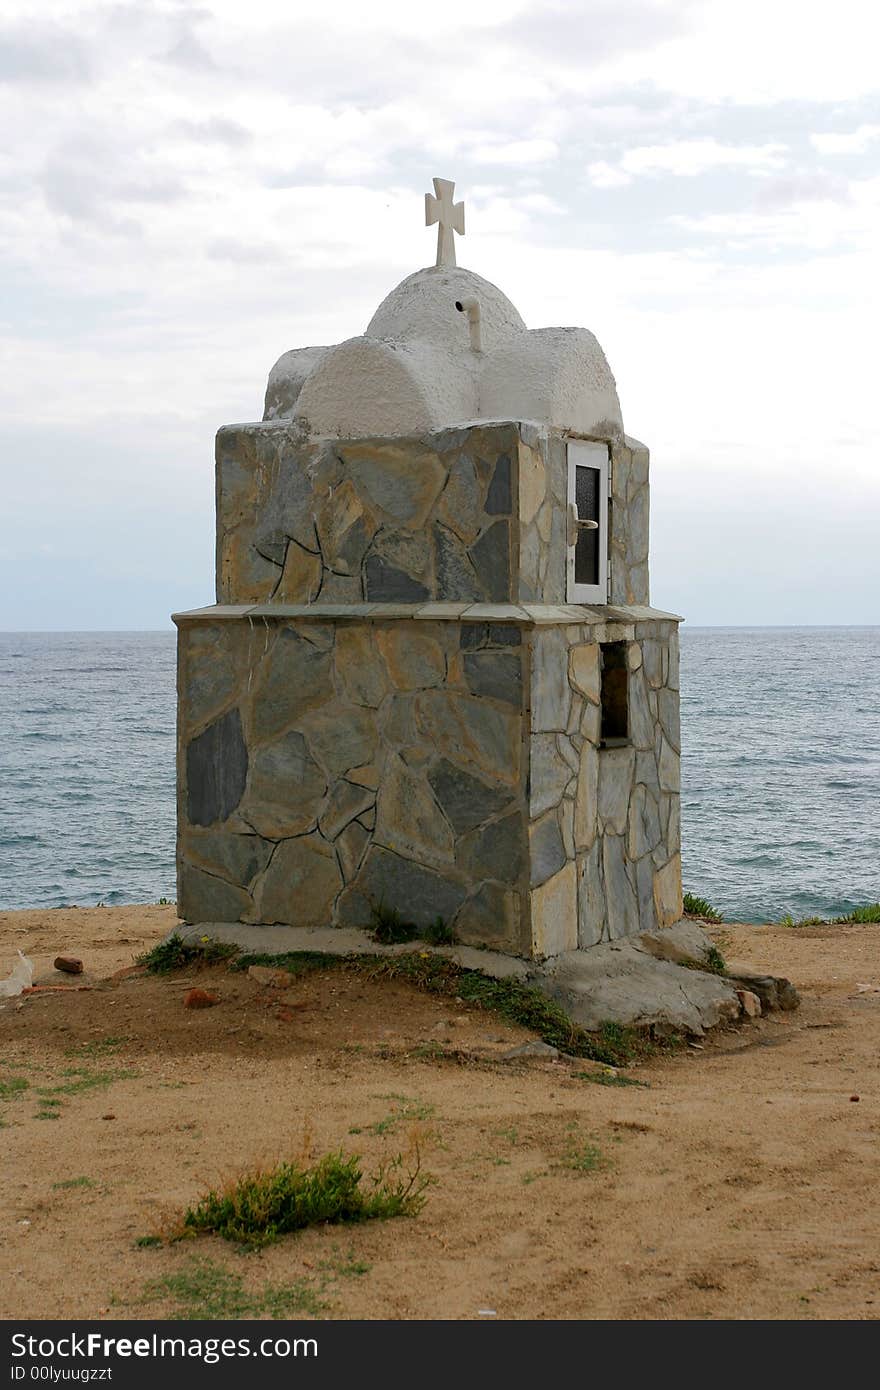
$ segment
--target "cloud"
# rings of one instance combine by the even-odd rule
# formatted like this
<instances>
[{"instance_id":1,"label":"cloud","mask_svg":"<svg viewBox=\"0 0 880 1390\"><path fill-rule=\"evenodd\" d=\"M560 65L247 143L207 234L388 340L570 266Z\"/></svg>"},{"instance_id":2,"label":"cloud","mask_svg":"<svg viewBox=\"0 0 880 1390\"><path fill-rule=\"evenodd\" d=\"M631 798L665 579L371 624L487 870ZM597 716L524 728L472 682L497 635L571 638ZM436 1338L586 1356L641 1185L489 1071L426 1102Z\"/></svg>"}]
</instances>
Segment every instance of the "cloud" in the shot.
<instances>
[{"instance_id":1,"label":"cloud","mask_svg":"<svg viewBox=\"0 0 880 1390\"><path fill-rule=\"evenodd\" d=\"M659 43L687 32L695 0L679 0L674 5L660 0L591 0L589 6L578 0L542 0L495 30L496 39L513 42L527 51L533 58L551 58L567 67L594 67L609 57L636 50L652 49Z\"/></svg>"},{"instance_id":2,"label":"cloud","mask_svg":"<svg viewBox=\"0 0 880 1390\"><path fill-rule=\"evenodd\" d=\"M493 143L482 143L475 146L468 152L468 157L476 162L488 164L515 165L543 164L557 159L559 155L559 148L556 142L551 140L534 139Z\"/></svg>"},{"instance_id":3,"label":"cloud","mask_svg":"<svg viewBox=\"0 0 880 1390\"><path fill-rule=\"evenodd\" d=\"M855 130L850 132L822 133L811 133L810 142L817 151L823 154L861 154L866 152L874 142L880 140L880 124L862 124Z\"/></svg>"},{"instance_id":4,"label":"cloud","mask_svg":"<svg viewBox=\"0 0 880 1390\"><path fill-rule=\"evenodd\" d=\"M829 202L845 203L850 201L851 195L849 185L845 179L819 171L807 173L795 173L770 178L759 187L753 203L757 209L771 211L816 202Z\"/></svg>"},{"instance_id":5,"label":"cloud","mask_svg":"<svg viewBox=\"0 0 880 1390\"><path fill-rule=\"evenodd\" d=\"M40 182L47 206L75 222L93 223L115 234L139 233L140 226L127 217L120 220L116 210L135 204L165 204L179 199L184 192L180 181L161 167L151 169L137 151L116 145L112 141L94 138L64 142L53 151L47 160Z\"/></svg>"},{"instance_id":6,"label":"cloud","mask_svg":"<svg viewBox=\"0 0 880 1390\"><path fill-rule=\"evenodd\" d=\"M216 238L207 244L206 254L213 259L241 264L261 265L280 262L284 257L284 253L279 246L263 242L251 242L231 237Z\"/></svg>"},{"instance_id":7,"label":"cloud","mask_svg":"<svg viewBox=\"0 0 880 1390\"><path fill-rule=\"evenodd\" d=\"M610 189L626 186L632 182L632 177L621 168L604 161L596 161L587 166L587 174L592 184L597 188Z\"/></svg>"},{"instance_id":8,"label":"cloud","mask_svg":"<svg viewBox=\"0 0 880 1390\"><path fill-rule=\"evenodd\" d=\"M668 173L678 177L694 177L714 170L739 168L753 174L782 167L785 162L786 146L780 144L748 145L725 144L711 138L680 141L660 145L638 147L627 151L620 162L622 172L636 176L647 174Z\"/></svg>"},{"instance_id":9,"label":"cloud","mask_svg":"<svg viewBox=\"0 0 880 1390\"><path fill-rule=\"evenodd\" d=\"M192 72L211 72L216 70L217 64L208 50L195 34L191 28L186 28L174 44L156 60Z\"/></svg>"},{"instance_id":10,"label":"cloud","mask_svg":"<svg viewBox=\"0 0 880 1390\"><path fill-rule=\"evenodd\" d=\"M58 26L35 23L29 19L22 22L3 25L0 29L0 83L83 83L89 76L89 67L84 46L75 34Z\"/></svg>"},{"instance_id":11,"label":"cloud","mask_svg":"<svg viewBox=\"0 0 880 1390\"><path fill-rule=\"evenodd\" d=\"M216 116L205 119L179 119L173 123L171 130L196 144L220 144L235 148L243 148L253 143L253 132L240 122Z\"/></svg>"}]
</instances>

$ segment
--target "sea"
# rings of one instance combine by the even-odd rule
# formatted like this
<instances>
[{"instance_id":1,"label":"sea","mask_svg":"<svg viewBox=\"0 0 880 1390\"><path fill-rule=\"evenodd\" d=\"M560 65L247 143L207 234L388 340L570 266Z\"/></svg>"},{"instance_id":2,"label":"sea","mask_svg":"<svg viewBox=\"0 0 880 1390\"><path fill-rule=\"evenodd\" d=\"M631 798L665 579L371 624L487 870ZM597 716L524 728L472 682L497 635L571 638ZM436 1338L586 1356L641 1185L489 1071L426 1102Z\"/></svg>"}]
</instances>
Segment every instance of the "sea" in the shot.
<instances>
[{"instance_id":1,"label":"sea","mask_svg":"<svg viewBox=\"0 0 880 1390\"><path fill-rule=\"evenodd\" d=\"M713 903L728 921L775 921L784 917L835 916L880 899L880 627L700 628L683 626L681 635L683 876L685 889ZM0 910L175 900L175 632L0 633Z\"/></svg>"}]
</instances>

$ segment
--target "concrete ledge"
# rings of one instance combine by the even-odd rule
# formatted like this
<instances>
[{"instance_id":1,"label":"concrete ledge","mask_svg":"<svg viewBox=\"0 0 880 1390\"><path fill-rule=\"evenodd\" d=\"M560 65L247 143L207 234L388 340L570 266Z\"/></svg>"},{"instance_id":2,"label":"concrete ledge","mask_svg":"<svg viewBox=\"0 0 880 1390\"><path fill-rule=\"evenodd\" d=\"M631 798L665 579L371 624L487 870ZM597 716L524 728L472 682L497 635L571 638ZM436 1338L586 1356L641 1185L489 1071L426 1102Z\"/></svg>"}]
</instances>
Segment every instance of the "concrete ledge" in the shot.
<instances>
[{"instance_id":1,"label":"concrete ledge","mask_svg":"<svg viewBox=\"0 0 880 1390\"><path fill-rule=\"evenodd\" d=\"M643 622L682 622L679 616L645 606L602 606L495 603L461 603L430 601L416 604L359 602L348 604L301 604L267 603L247 605L214 605L172 614L172 620L176 625L218 621L306 619L323 622L338 619L354 619L381 621L390 619L445 620L468 622L506 622L519 624L525 627L583 625L600 627L610 624L633 624Z\"/></svg>"},{"instance_id":2,"label":"concrete ledge","mask_svg":"<svg viewBox=\"0 0 880 1390\"><path fill-rule=\"evenodd\" d=\"M391 956L423 951L449 959L466 969L477 970L493 978L527 978L530 970L529 963L515 956L468 946L435 947L418 939L394 945L377 944L365 931L354 928L301 928L289 926L251 926L241 923L206 923L182 924L171 930L165 939L177 936L185 942L196 944L207 937L211 941L238 946L243 952L270 954L310 951L339 956L356 955Z\"/></svg>"}]
</instances>

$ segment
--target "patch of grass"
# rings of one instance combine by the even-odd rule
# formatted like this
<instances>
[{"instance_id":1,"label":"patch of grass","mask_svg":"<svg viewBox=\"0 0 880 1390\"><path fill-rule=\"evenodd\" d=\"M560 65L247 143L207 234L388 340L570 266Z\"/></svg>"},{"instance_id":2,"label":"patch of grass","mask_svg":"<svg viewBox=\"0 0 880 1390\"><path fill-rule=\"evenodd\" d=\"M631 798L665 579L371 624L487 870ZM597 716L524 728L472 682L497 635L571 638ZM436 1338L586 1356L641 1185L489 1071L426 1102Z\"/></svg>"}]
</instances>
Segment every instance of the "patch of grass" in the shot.
<instances>
[{"instance_id":1,"label":"patch of grass","mask_svg":"<svg viewBox=\"0 0 880 1390\"><path fill-rule=\"evenodd\" d=\"M36 1095L39 1096L42 1104L60 1104L60 1100L49 1099L56 1097L67 1097L84 1093L94 1089L104 1089L117 1080L130 1079L138 1076L138 1072L131 1070L123 1070L99 1072L77 1067L64 1070L61 1075L70 1079L53 1086L36 1088Z\"/></svg>"},{"instance_id":2,"label":"patch of grass","mask_svg":"<svg viewBox=\"0 0 880 1390\"><path fill-rule=\"evenodd\" d=\"M592 1143L572 1138L558 1165L571 1171L581 1174L593 1173L607 1165L599 1147Z\"/></svg>"},{"instance_id":3,"label":"patch of grass","mask_svg":"<svg viewBox=\"0 0 880 1390\"><path fill-rule=\"evenodd\" d=\"M845 916L834 920L841 923L880 924L880 903L873 903L857 909Z\"/></svg>"},{"instance_id":4,"label":"patch of grass","mask_svg":"<svg viewBox=\"0 0 880 1390\"><path fill-rule=\"evenodd\" d=\"M110 1035L104 1038L77 1044L65 1050L65 1056L72 1057L96 1058L115 1053L120 1048L129 1040L127 1037Z\"/></svg>"},{"instance_id":5,"label":"patch of grass","mask_svg":"<svg viewBox=\"0 0 880 1390\"><path fill-rule=\"evenodd\" d=\"M14 1076L4 1080L0 1080L0 1100L6 1100L14 1098L20 1095L29 1088L30 1083L26 1078L18 1076Z\"/></svg>"},{"instance_id":6,"label":"patch of grass","mask_svg":"<svg viewBox=\"0 0 880 1390\"><path fill-rule=\"evenodd\" d=\"M372 1178L369 1191L362 1187L363 1174L359 1155L346 1156L340 1152L328 1153L308 1168L292 1161L242 1174L217 1190L209 1190L194 1207L187 1208L171 1238L210 1232L252 1247L267 1245L282 1236L316 1224L345 1223L415 1214L421 1209L429 1179L421 1174L420 1154L416 1145L408 1166L401 1154L382 1165Z\"/></svg>"},{"instance_id":7,"label":"patch of grass","mask_svg":"<svg viewBox=\"0 0 880 1390\"><path fill-rule=\"evenodd\" d=\"M434 1114L434 1106L426 1104L416 1099L398 1095L391 1095L382 1098L396 1102L388 1116L367 1128L367 1132L375 1136L380 1136L390 1133L395 1133L402 1123L425 1121Z\"/></svg>"},{"instance_id":8,"label":"patch of grass","mask_svg":"<svg viewBox=\"0 0 880 1390\"><path fill-rule=\"evenodd\" d=\"M57 1120L61 1118L60 1111L53 1109L47 1109L43 1108L35 1113L34 1118L38 1120Z\"/></svg>"},{"instance_id":9,"label":"patch of grass","mask_svg":"<svg viewBox=\"0 0 880 1390\"><path fill-rule=\"evenodd\" d=\"M300 951L274 954L266 953L243 953L230 960L229 968L235 972L246 971L250 965L268 966L288 971L293 976L305 975L316 971L340 968L345 965L348 958L321 952Z\"/></svg>"},{"instance_id":10,"label":"patch of grass","mask_svg":"<svg viewBox=\"0 0 880 1390\"><path fill-rule=\"evenodd\" d=\"M369 932L378 943L385 944L395 944L413 940L418 934L418 929L414 924L405 922L396 908L388 906L381 900L371 903Z\"/></svg>"},{"instance_id":11,"label":"patch of grass","mask_svg":"<svg viewBox=\"0 0 880 1390\"><path fill-rule=\"evenodd\" d=\"M584 1080L597 1085L612 1087L638 1087L647 1088L648 1083L611 1071L602 1072L579 1072L573 1073L575 1078Z\"/></svg>"},{"instance_id":12,"label":"patch of grass","mask_svg":"<svg viewBox=\"0 0 880 1390\"><path fill-rule=\"evenodd\" d=\"M521 1181L523 1185L530 1185L538 1179L548 1176L547 1170L534 1170L528 1172L523 1175Z\"/></svg>"},{"instance_id":13,"label":"patch of grass","mask_svg":"<svg viewBox=\"0 0 880 1390\"><path fill-rule=\"evenodd\" d=\"M713 973L722 974L726 969L726 963L723 955L716 945L712 944L708 949L705 961L704 968Z\"/></svg>"},{"instance_id":14,"label":"patch of grass","mask_svg":"<svg viewBox=\"0 0 880 1390\"><path fill-rule=\"evenodd\" d=\"M346 1256L340 1258L334 1246L334 1254L329 1260L323 1261L318 1265L318 1269L334 1276L345 1278L362 1277L371 1271L372 1265L368 1262L356 1258L353 1251L349 1250Z\"/></svg>"},{"instance_id":15,"label":"patch of grass","mask_svg":"<svg viewBox=\"0 0 880 1390\"><path fill-rule=\"evenodd\" d=\"M91 1188L95 1186L93 1180L86 1176L81 1176L73 1178L59 1181L52 1184L53 1190L64 1190L84 1188Z\"/></svg>"},{"instance_id":16,"label":"patch of grass","mask_svg":"<svg viewBox=\"0 0 880 1390\"><path fill-rule=\"evenodd\" d=\"M137 964L145 966L150 973L165 974L193 965L208 965L230 960L239 953L239 948L233 944L216 942L205 936L197 942L185 942L179 935L174 934L137 958Z\"/></svg>"},{"instance_id":17,"label":"patch of grass","mask_svg":"<svg viewBox=\"0 0 880 1390\"><path fill-rule=\"evenodd\" d=\"M723 918L722 914L705 899L699 896L686 892L683 896L683 908L685 916L691 916L711 922L721 922Z\"/></svg>"},{"instance_id":18,"label":"patch of grass","mask_svg":"<svg viewBox=\"0 0 880 1390\"><path fill-rule=\"evenodd\" d=\"M446 924L442 917L438 915L434 921L423 930L422 937L427 943L435 946L450 945L454 944L456 940L456 935L452 927Z\"/></svg>"},{"instance_id":19,"label":"patch of grass","mask_svg":"<svg viewBox=\"0 0 880 1390\"><path fill-rule=\"evenodd\" d=\"M134 1243L137 1248L151 1248L163 1245L162 1237L154 1234L149 1234L137 1238Z\"/></svg>"},{"instance_id":20,"label":"patch of grass","mask_svg":"<svg viewBox=\"0 0 880 1390\"><path fill-rule=\"evenodd\" d=\"M219 1320L267 1317L276 1319L305 1314L318 1317L324 1306L317 1291L302 1280L287 1286L267 1284L258 1292L251 1293L245 1290L242 1275L232 1272L209 1260L193 1259L181 1270L148 1284L143 1292L147 1302L170 1301L175 1305L169 1316L171 1320Z\"/></svg>"},{"instance_id":21,"label":"patch of grass","mask_svg":"<svg viewBox=\"0 0 880 1390\"><path fill-rule=\"evenodd\" d=\"M880 903L872 903L855 909L849 913L831 918L823 918L819 916L810 916L800 919L796 919L790 915L786 915L779 919L777 925L795 928L803 927L857 924L880 924Z\"/></svg>"}]
</instances>

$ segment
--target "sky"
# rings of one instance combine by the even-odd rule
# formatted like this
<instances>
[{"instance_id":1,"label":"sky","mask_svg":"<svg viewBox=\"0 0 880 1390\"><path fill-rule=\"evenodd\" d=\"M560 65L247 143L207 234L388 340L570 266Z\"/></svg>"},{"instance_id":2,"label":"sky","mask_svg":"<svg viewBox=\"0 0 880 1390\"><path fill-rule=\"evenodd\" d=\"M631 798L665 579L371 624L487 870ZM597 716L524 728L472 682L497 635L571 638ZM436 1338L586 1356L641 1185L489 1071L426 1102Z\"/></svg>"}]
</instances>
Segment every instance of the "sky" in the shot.
<instances>
[{"instance_id":1,"label":"sky","mask_svg":"<svg viewBox=\"0 0 880 1390\"><path fill-rule=\"evenodd\" d=\"M571 323L596 332L617 380L627 432L650 445L652 460L652 601L698 625L880 623L880 415L877 398L880 220L880 8L870 0L497 0L446 0L433 6L385 0L134 1L4 0L0 25L0 630L168 628L170 612L213 602L213 434L222 423L260 419L268 369L287 348L338 342L363 331L378 302L407 273L433 262L437 231L425 228L423 196L434 176L454 179L468 218L458 262L500 285L531 327Z\"/></svg>"}]
</instances>

